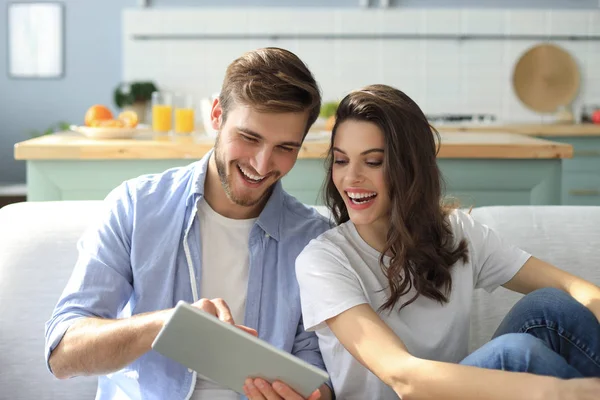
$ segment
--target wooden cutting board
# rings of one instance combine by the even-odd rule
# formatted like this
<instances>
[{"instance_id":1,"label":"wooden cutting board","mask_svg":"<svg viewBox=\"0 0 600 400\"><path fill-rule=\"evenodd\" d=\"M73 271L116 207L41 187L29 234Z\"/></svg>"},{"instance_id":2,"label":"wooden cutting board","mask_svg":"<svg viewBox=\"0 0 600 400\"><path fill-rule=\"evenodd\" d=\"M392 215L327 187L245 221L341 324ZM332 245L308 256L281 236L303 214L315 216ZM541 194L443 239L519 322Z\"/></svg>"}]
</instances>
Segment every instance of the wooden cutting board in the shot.
<instances>
[{"instance_id":1,"label":"wooden cutting board","mask_svg":"<svg viewBox=\"0 0 600 400\"><path fill-rule=\"evenodd\" d=\"M556 112L562 106L569 106L578 93L580 81L580 74L577 64L570 54L558 46L551 44L541 44L533 47L521 56L515 66L513 74L513 86L517 96L529 109L542 113Z\"/></svg>"}]
</instances>

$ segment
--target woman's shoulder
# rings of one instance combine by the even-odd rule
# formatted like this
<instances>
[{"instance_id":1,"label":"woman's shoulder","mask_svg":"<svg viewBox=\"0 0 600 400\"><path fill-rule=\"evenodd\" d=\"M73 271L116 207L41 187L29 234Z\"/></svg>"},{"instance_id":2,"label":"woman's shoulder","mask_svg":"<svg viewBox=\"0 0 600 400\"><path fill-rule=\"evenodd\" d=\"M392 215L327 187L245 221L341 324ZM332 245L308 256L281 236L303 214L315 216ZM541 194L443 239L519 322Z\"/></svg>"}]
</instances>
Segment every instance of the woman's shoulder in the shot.
<instances>
[{"instance_id":1,"label":"woman's shoulder","mask_svg":"<svg viewBox=\"0 0 600 400\"><path fill-rule=\"evenodd\" d=\"M336 261L344 264L347 263L347 258L348 246L351 245L351 230L350 221L339 225L326 231L317 237L311 240L299 255L298 259L308 260L313 259Z\"/></svg>"},{"instance_id":2,"label":"woman's shoulder","mask_svg":"<svg viewBox=\"0 0 600 400\"><path fill-rule=\"evenodd\" d=\"M475 222L473 218L470 214L470 210L465 210L456 208L449 212L447 216L449 222L453 233L464 232L468 231L474 226Z\"/></svg>"},{"instance_id":3,"label":"woman's shoulder","mask_svg":"<svg viewBox=\"0 0 600 400\"><path fill-rule=\"evenodd\" d=\"M349 240L348 234L349 235L348 223L343 223L328 230L324 232L317 237L311 240L305 248L303 252L306 251L311 251L329 249L341 249L343 243Z\"/></svg>"}]
</instances>

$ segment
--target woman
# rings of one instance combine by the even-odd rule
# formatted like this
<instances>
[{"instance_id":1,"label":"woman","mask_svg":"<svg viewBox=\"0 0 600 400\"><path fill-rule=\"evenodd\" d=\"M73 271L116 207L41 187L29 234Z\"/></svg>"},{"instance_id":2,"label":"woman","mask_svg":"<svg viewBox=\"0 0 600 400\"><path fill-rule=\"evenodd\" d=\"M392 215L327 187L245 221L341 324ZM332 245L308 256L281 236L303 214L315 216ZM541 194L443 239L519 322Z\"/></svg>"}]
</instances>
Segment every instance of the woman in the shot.
<instances>
[{"instance_id":1,"label":"woman","mask_svg":"<svg viewBox=\"0 0 600 400\"><path fill-rule=\"evenodd\" d=\"M505 242L493 231L472 219L468 214L443 204L440 173L436 161L436 142L426 118L418 106L401 91L382 85L373 85L351 93L343 99L338 109L332 135L326 189L326 202L338 226L311 241L296 261L305 328L316 331L322 353L338 399L512 399L564 399L599 400L600 394L600 288L550 265ZM467 351L471 299L475 287L492 291L500 285L526 295L508 314L492 341L470 355Z\"/></svg>"}]
</instances>

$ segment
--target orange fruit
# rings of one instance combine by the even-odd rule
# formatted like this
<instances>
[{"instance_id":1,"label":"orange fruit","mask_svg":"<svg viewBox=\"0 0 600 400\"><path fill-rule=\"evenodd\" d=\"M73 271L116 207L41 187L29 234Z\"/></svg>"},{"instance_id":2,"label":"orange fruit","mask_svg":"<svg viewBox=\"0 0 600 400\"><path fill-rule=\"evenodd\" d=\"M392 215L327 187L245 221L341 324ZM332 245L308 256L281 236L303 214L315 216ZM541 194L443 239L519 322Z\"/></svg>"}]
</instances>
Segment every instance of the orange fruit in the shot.
<instances>
[{"instance_id":1,"label":"orange fruit","mask_svg":"<svg viewBox=\"0 0 600 400\"><path fill-rule=\"evenodd\" d=\"M94 127L122 128L125 127L125 123L123 121L119 120L110 119L106 119L104 120L94 120L91 122L91 126Z\"/></svg>"},{"instance_id":2,"label":"orange fruit","mask_svg":"<svg viewBox=\"0 0 600 400\"><path fill-rule=\"evenodd\" d=\"M85 115L84 121L86 126L92 126L93 121L112 120L113 116L112 112L105 106L101 105L94 105L88 109Z\"/></svg>"},{"instance_id":3,"label":"orange fruit","mask_svg":"<svg viewBox=\"0 0 600 400\"><path fill-rule=\"evenodd\" d=\"M118 117L118 120L123 122L125 127L128 127L133 128L137 126L138 122L138 116L136 112L131 110L127 110L120 113Z\"/></svg>"}]
</instances>

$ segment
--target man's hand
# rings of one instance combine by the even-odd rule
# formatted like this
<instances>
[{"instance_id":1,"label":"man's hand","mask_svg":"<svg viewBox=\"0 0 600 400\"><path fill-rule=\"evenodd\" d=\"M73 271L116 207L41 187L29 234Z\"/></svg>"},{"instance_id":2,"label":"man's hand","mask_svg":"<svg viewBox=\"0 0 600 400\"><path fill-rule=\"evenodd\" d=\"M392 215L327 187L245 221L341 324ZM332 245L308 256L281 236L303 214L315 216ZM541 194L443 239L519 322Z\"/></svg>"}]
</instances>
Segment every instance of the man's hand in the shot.
<instances>
[{"instance_id":1,"label":"man's hand","mask_svg":"<svg viewBox=\"0 0 600 400\"><path fill-rule=\"evenodd\" d=\"M236 325L230 310L228 306L224 300L220 298L210 300L205 298L204 297L191 305L202 310L216 317L222 321L231 324L248 333L256 337L258 337L257 331L251 328L241 325Z\"/></svg>"},{"instance_id":2,"label":"man's hand","mask_svg":"<svg viewBox=\"0 0 600 400\"><path fill-rule=\"evenodd\" d=\"M297 393L284 383L277 381L272 384L260 378L252 379L245 380L244 391L249 400L315 400L320 399L322 400L331 399L331 392L328 386L324 385L320 388L316 390L306 399Z\"/></svg>"}]
</instances>

